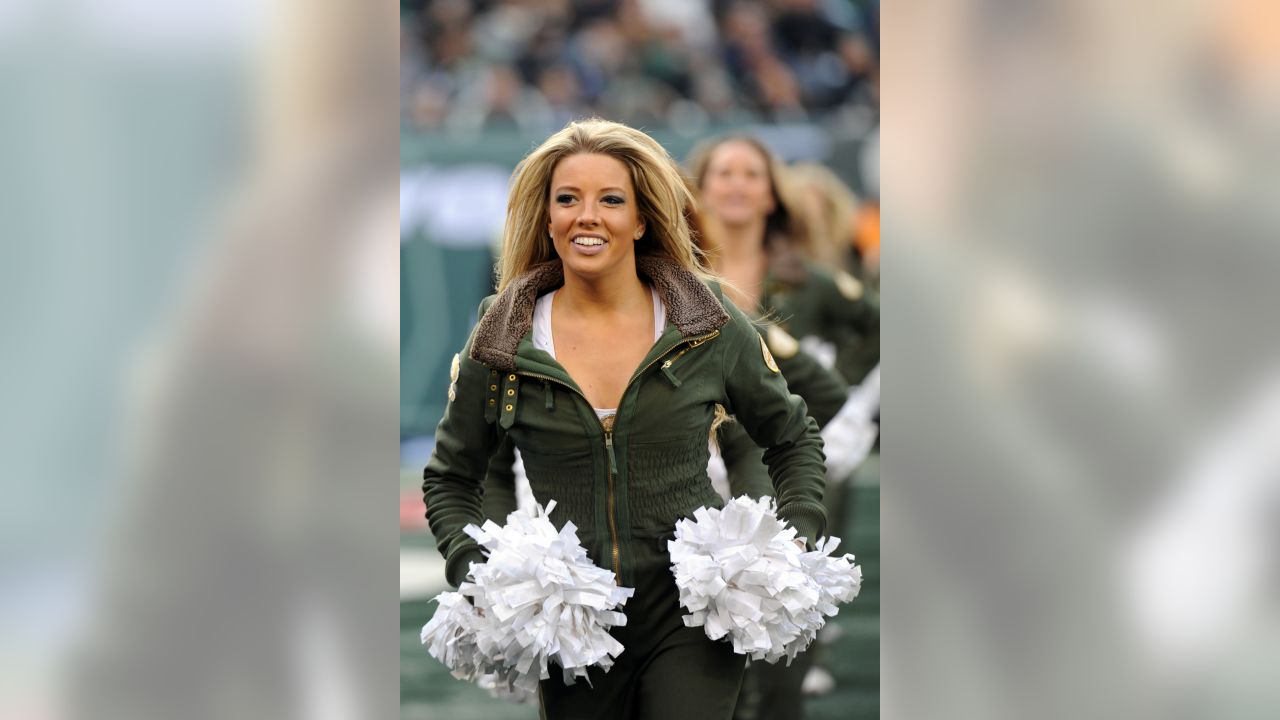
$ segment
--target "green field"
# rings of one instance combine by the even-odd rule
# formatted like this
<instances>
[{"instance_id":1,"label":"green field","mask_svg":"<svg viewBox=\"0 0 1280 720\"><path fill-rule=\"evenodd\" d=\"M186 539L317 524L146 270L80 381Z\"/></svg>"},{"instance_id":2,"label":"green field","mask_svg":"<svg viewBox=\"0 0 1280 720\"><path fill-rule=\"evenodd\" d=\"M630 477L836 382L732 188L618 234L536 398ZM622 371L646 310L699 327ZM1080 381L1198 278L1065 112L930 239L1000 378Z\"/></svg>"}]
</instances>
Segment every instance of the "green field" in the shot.
<instances>
[{"instance_id":1,"label":"green field","mask_svg":"<svg viewBox=\"0 0 1280 720\"><path fill-rule=\"evenodd\" d=\"M844 550L854 553L865 574L861 594L833 620L845 631L837 641L822 650L826 667L836 679L836 689L829 694L808 699L807 716L810 720L838 720L879 717L879 516L880 494L878 457L873 456L858 472L844 534ZM425 600L401 603L401 718L408 720L528 720L537 718L537 708L516 706L493 698L473 685L452 679L444 667L427 654L419 641L420 628L428 621L436 605ZM426 545L420 536L408 542L419 547Z\"/></svg>"}]
</instances>

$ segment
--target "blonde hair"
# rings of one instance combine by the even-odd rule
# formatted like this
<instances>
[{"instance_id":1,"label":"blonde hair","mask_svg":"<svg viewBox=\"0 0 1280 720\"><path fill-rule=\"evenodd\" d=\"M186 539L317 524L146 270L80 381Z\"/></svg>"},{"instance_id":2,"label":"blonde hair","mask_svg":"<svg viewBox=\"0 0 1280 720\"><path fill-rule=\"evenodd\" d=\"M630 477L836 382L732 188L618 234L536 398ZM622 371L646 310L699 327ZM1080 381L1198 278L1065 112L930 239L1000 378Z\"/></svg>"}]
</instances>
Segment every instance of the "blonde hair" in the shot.
<instances>
[{"instance_id":1,"label":"blonde hair","mask_svg":"<svg viewBox=\"0 0 1280 720\"><path fill-rule=\"evenodd\" d=\"M739 142L750 145L765 161L775 209L766 217L765 243L784 242L809 256L812 243L809 225L803 212L792 180L785 167L773 152L760 140L750 135L733 134L717 137L698 144L691 152L687 163L696 187L699 191L703 188L712 157L718 148L729 142ZM715 233L707 233L702 239L704 252L714 253Z\"/></svg>"},{"instance_id":2,"label":"blonde hair","mask_svg":"<svg viewBox=\"0 0 1280 720\"><path fill-rule=\"evenodd\" d=\"M810 190L816 192L813 196L818 200L820 216L811 224L815 229L821 227L824 231L820 233L814 231L811 258L833 267L842 267L845 259L853 246L856 213L858 208L857 196L832 170L818 163L796 163L788 169L795 177L799 186L807 185Z\"/></svg>"},{"instance_id":3,"label":"blonde hair","mask_svg":"<svg viewBox=\"0 0 1280 720\"><path fill-rule=\"evenodd\" d=\"M730 416L726 408L717 402L714 407L713 421L710 427L709 434L709 440L711 447L718 451L720 448L718 430L725 424L734 422L734 418Z\"/></svg>"},{"instance_id":4,"label":"blonde hair","mask_svg":"<svg viewBox=\"0 0 1280 720\"><path fill-rule=\"evenodd\" d=\"M677 164L660 144L644 133L619 123L594 118L572 122L549 138L521 161L514 171L502 241L501 256L496 269L498 291L502 292L512 281L535 265L558 257L548 236L550 182L555 168L560 161L572 155L586 153L607 155L620 161L627 167L636 193L639 217L646 230L636 245L637 255L663 255L706 280L714 279L691 233L690 218L695 209L694 199Z\"/></svg>"}]
</instances>

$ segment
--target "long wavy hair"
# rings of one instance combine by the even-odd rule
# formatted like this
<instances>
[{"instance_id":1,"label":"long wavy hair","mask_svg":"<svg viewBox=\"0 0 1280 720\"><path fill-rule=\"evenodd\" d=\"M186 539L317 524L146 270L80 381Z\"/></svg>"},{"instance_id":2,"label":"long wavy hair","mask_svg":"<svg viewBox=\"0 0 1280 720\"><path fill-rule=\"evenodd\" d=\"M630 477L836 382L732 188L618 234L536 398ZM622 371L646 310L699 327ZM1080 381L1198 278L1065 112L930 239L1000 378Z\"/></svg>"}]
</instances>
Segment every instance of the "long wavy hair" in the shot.
<instances>
[{"instance_id":1,"label":"long wavy hair","mask_svg":"<svg viewBox=\"0 0 1280 720\"><path fill-rule=\"evenodd\" d=\"M714 279L691 231L690 218L696 207L695 200L678 165L661 145L644 133L622 124L601 119L573 121L549 138L521 161L514 171L503 232L501 256L497 266L497 288L500 293L516 278L535 265L558 257L548 235L550 184L554 169L562 159L580 153L602 154L615 158L627 167L636 193L639 217L645 226L645 233L636 243L636 255L660 255L669 258L705 280Z\"/></svg>"},{"instance_id":2,"label":"long wavy hair","mask_svg":"<svg viewBox=\"0 0 1280 720\"><path fill-rule=\"evenodd\" d=\"M814 205L808 208L808 212L818 214L811 223L813 230L810 258L831 267L843 267L854 248L855 219L859 206L857 196L832 170L823 165L813 162L793 164L789 169L797 185L809 193Z\"/></svg>"}]
</instances>

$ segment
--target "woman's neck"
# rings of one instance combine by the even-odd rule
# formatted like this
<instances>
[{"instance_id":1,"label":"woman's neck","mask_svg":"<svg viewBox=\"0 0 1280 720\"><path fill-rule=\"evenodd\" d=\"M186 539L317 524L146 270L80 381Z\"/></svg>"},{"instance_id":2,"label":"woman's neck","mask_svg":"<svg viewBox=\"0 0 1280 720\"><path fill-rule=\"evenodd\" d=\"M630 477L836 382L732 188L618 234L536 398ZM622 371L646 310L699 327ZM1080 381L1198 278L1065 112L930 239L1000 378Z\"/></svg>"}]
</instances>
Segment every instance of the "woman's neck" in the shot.
<instances>
[{"instance_id":1,"label":"woman's neck","mask_svg":"<svg viewBox=\"0 0 1280 720\"><path fill-rule=\"evenodd\" d=\"M767 258L764 239L766 225L761 221L739 226L722 226L719 233L720 245L715 268L726 282L724 288L727 295L738 307L751 314L757 313L764 278L767 272Z\"/></svg>"},{"instance_id":2,"label":"woman's neck","mask_svg":"<svg viewBox=\"0 0 1280 720\"><path fill-rule=\"evenodd\" d=\"M570 313L581 317L606 316L633 311L642 306L648 306L651 302L649 290L632 268L630 272L619 272L603 278L588 279L566 272L564 285L557 294L556 304Z\"/></svg>"},{"instance_id":3,"label":"woman's neck","mask_svg":"<svg viewBox=\"0 0 1280 720\"><path fill-rule=\"evenodd\" d=\"M738 266L757 262L764 254L765 221L761 220L741 225L722 225L719 253L719 260L722 266Z\"/></svg>"}]
</instances>

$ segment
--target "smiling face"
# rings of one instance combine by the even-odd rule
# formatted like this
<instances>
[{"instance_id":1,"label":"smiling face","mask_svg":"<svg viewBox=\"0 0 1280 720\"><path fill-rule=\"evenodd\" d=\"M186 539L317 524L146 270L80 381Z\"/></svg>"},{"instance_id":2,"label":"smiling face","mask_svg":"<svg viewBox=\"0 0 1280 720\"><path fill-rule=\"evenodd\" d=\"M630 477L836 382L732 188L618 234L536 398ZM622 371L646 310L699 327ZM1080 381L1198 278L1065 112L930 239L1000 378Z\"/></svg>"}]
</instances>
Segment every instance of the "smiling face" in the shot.
<instances>
[{"instance_id":1,"label":"smiling face","mask_svg":"<svg viewBox=\"0 0 1280 720\"><path fill-rule=\"evenodd\" d=\"M769 216L776 207L767 159L749 143L737 140L729 140L712 149L702 181L701 190L705 207L727 226L741 226L759 222Z\"/></svg>"},{"instance_id":2,"label":"smiling face","mask_svg":"<svg viewBox=\"0 0 1280 720\"><path fill-rule=\"evenodd\" d=\"M557 254L562 260L566 274L573 273L585 279L594 280L627 268L634 273L634 244L644 231L630 174L622 161L608 155L583 153L567 156L557 164L552 174L548 203L549 217L548 228Z\"/></svg>"}]
</instances>

